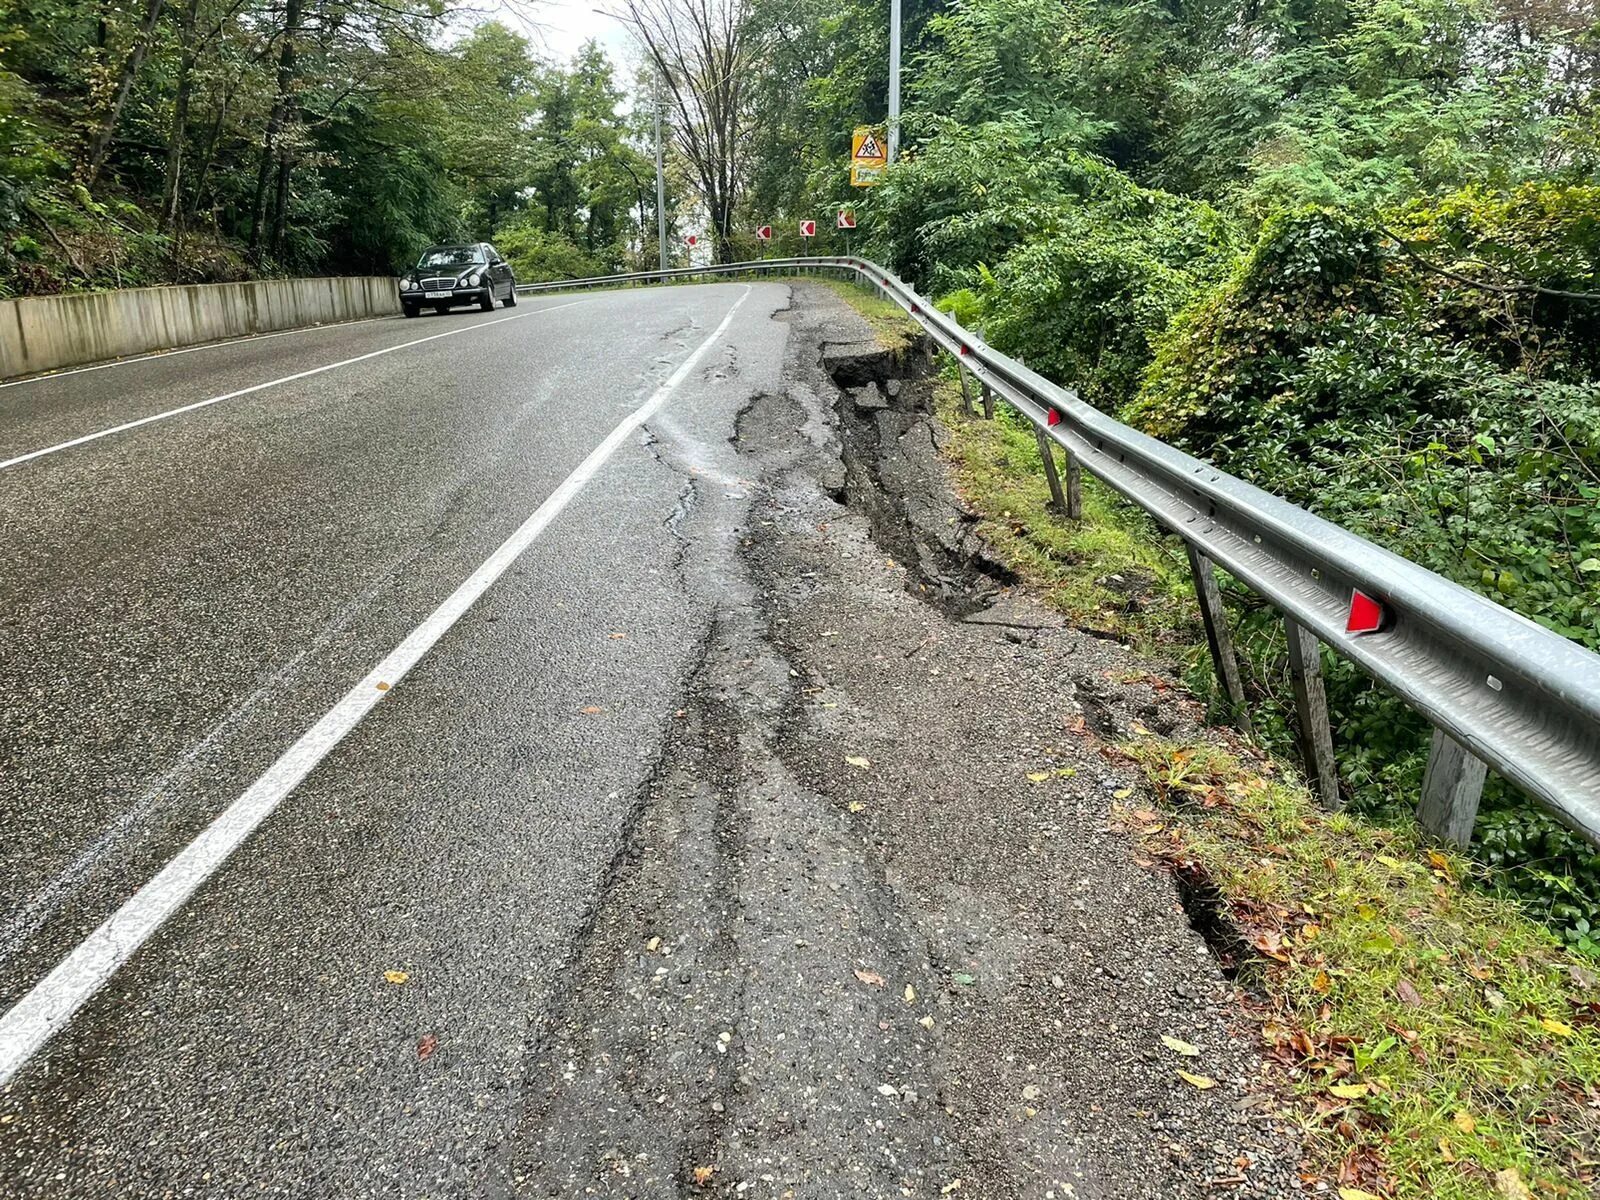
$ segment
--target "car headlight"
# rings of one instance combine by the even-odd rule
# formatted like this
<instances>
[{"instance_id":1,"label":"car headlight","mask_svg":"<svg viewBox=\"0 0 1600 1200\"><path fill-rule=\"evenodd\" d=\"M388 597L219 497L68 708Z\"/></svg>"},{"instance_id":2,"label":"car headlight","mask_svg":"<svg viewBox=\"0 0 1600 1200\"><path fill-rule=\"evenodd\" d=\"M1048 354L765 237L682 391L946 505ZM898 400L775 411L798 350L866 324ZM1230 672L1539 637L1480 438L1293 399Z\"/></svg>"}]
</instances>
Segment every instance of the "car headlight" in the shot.
<instances>
[{"instance_id":1,"label":"car headlight","mask_svg":"<svg viewBox=\"0 0 1600 1200\"><path fill-rule=\"evenodd\" d=\"M476 287L480 282L481 276L478 272L473 272L464 277L464 285L470 287Z\"/></svg>"}]
</instances>

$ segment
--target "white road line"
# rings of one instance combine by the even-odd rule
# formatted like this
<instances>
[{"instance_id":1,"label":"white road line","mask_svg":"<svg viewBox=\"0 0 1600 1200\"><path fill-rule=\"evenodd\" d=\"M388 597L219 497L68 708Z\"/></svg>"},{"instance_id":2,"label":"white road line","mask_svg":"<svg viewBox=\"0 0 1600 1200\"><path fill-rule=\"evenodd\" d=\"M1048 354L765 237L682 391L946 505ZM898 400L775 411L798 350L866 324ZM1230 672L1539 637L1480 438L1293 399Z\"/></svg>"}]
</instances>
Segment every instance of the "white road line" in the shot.
<instances>
[{"instance_id":1,"label":"white road line","mask_svg":"<svg viewBox=\"0 0 1600 1200\"><path fill-rule=\"evenodd\" d=\"M325 330L345 328L381 320L391 320L390 315L346 321L332 322L292 329L235 337L194 346L160 350L80 367L51 371L1 383L0 390L91 372L245 343Z\"/></svg>"},{"instance_id":2,"label":"white road line","mask_svg":"<svg viewBox=\"0 0 1600 1200\"><path fill-rule=\"evenodd\" d=\"M443 636L567 506L629 436L653 416L723 335L751 290L748 286L713 332L641 406L623 420L554 491L456 590L326 713L213 822L0 1018L0 1087L4 1087L57 1030L197 891L283 800Z\"/></svg>"},{"instance_id":3,"label":"white road line","mask_svg":"<svg viewBox=\"0 0 1600 1200\"><path fill-rule=\"evenodd\" d=\"M460 327L314 368L124 423L0 461L0 470L8 469L42 457L233 399L440 339L492 327L501 324L574 306L585 301L575 301Z\"/></svg>"},{"instance_id":4,"label":"white road line","mask_svg":"<svg viewBox=\"0 0 1600 1200\"><path fill-rule=\"evenodd\" d=\"M0 382L0 390L67 377L75 374L98 371L160 359L265 340L323 331L345 329L372 322L393 320L399 317L399 312L390 315L344 321L334 321L292 329L240 336L193 346L154 351L86 366L51 371L5 382Z\"/></svg>"}]
</instances>

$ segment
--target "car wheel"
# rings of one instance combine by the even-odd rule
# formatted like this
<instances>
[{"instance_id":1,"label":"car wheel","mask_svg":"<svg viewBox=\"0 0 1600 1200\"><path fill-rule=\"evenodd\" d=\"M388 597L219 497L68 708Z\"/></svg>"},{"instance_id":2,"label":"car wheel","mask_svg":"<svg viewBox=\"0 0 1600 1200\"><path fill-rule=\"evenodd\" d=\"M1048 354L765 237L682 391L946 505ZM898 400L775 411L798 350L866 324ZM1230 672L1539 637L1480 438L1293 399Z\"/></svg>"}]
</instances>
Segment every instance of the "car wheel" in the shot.
<instances>
[{"instance_id":1,"label":"car wheel","mask_svg":"<svg viewBox=\"0 0 1600 1200\"><path fill-rule=\"evenodd\" d=\"M414 304L403 304L403 314L407 318L415 318L419 316L420 309L418 305Z\"/></svg>"},{"instance_id":2,"label":"car wheel","mask_svg":"<svg viewBox=\"0 0 1600 1200\"><path fill-rule=\"evenodd\" d=\"M509 285L506 297L504 301L504 307L508 308L512 308L516 307L517 301L517 297L515 289L515 281L513 280Z\"/></svg>"},{"instance_id":3,"label":"car wheel","mask_svg":"<svg viewBox=\"0 0 1600 1200\"><path fill-rule=\"evenodd\" d=\"M486 288L483 295L478 302L481 310L487 312L493 311L494 307L494 299L492 286Z\"/></svg>"}]
</instances>

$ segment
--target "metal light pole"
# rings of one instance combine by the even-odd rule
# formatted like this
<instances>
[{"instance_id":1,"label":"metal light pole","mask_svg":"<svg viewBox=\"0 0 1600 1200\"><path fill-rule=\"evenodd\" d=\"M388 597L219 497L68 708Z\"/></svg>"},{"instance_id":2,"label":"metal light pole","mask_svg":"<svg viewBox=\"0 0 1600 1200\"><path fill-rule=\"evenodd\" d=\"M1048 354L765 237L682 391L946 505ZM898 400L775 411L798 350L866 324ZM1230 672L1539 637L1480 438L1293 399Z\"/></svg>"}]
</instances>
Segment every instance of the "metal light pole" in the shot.
<instances>
[{"instance_id":1,"label":"metal light pole","mask_svg":"<svg viewBox=\"0 0 1600 1200\"><path fill-rule=\"evenodd\" d=\"M662 97L658 81L655 91L655 156L656 178L656 201L658 220L658 235L659 269L663 271L668 270L667 249L667 232L664 199L665 192L664 183L662 133Z\"/></svg>"},{"instance_id":2,"label":"metal light pole","mask_svg":"<svg viewBox=\"0 0 1600 1200\"><path fill-rule=\"evenodd\" d=\"M887 161L891 165L896 161L899 142L901 32L901 0L890 0L890 13L889 24L890 42Z\"/></svg>"}]
</instances>

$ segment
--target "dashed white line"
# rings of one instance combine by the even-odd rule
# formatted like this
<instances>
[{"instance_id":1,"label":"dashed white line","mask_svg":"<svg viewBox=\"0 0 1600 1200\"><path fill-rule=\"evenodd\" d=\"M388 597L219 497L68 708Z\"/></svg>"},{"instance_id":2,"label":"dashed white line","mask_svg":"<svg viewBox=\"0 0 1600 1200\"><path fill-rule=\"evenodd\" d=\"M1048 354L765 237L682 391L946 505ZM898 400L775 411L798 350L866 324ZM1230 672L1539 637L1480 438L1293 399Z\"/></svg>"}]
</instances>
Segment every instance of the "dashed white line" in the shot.
<instances>
[{"instance_id":1,"label":"dashed white line","mask_svg":"<svg viewBox=\"0 0 1600 1200\"><path fill-rule=\"evenodd\" d=\"M329 710L212 823L0 1018L0 1088L4 1085L230 856L285 798L442 637L568 505L628 437L652 417L723 335L751 290L748 286L712 333L643 404L618 424L536 510L436 609Z\"/></svg>"},{"instance_id":2,"label":"dashed white line","mask_svg":"<svg viewBox=\"0 0 1600 1200\"><path fill-rule=\"evenodd\" d=\"M279 378L130 421L0 461L0 470L5 470L49 455L244 396L444 338L488 328L501 324L574 306L585 301L573 301L489 321L463 326Z\"/></svg>"}]
</instances>

